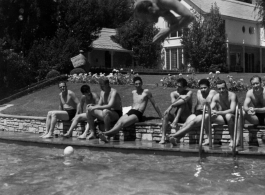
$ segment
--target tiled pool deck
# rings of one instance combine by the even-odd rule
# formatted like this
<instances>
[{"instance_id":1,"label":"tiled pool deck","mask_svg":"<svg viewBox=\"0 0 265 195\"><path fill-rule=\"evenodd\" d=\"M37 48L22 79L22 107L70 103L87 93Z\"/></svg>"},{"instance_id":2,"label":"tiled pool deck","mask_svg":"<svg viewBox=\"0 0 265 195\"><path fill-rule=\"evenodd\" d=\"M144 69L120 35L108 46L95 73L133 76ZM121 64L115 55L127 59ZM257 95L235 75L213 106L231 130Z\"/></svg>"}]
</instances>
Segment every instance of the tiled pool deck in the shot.
<instances>
[{"instance_id":1,"label":"tiled pool deck","mask_svg":"<svg viewBox=\"0 0 265 195\"><path fill-rule=\"evenodd\" d=\"M39 134L11 132L5 131L0 131L0 142L12 143L16 143L26 145L37 145L43 147L49 147L64 148L67 146L71 146L75 148L87 148L91 150L101 150L114 151L128 153L156 154L161 155L171 155L186 156L184 155L193 156L198 156L198 144L179 144L173 148L170 143L163 145L157 143L153 141L111 141L107 143L102 142L97 139L91 140L80 140L76 138L69 138L57 137L50 139L44 139L39 137ZM265 145L261 143L259 147L255 146L244 146L244 148L237 148L237 156L246 157L258 157L265 158ZM207 146L203 146L204 154L206 156L232 156L232 149L226 144L221 145L214 145L211 149Z\"/></svg>"}]
</instances>

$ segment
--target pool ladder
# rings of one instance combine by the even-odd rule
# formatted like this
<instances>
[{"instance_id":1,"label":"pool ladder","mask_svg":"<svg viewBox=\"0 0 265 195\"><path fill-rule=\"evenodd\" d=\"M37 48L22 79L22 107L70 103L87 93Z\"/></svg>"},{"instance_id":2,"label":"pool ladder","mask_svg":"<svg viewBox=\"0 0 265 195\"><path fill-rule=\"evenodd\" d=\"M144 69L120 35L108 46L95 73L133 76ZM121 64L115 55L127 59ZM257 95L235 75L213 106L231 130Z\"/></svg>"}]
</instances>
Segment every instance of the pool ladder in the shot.
<instances>
[{"instance_id":1,"label":"pool ladder","mask_svg":"<svg viewBox=\"0 0 265 195\"><path fill-rule=\"evenodd\" d=\"M203 115L200 132L199 145L199 156L201 159L203 151L202 145L204 134L205 120L206 108L208 108L208 124L209 138L209 148L212 148L212 134L211 115L211 109L209 103L206 103L203 107ZM242 105L241 107L238 103L236 107L235 119L234 130L234 134L232 150L233 157L237 156L236 155L236 147L237 133L238 123L240 123L240 138L241 136L240 143L240 147L243 148L243 120L242 115L243 117L242 110Z\"/></svg>"}]
</instances>

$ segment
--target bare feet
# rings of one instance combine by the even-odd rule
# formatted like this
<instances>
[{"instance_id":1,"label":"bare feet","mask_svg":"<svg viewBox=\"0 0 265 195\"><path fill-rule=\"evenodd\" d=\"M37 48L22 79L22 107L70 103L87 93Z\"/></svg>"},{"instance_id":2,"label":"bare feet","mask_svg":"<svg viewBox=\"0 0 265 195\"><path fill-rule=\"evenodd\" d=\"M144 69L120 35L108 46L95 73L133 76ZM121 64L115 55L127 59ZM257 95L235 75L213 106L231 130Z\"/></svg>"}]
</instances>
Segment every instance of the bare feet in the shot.
<instances>
[{"instance_id":1,"label":"bare feet","mask_svg":"<svg viewBox=\"0 0 265 195\"><path fill-rule=\"evenodd\" d=\"M91 134L87 137L85 138L88 140L92 139L96 139L96 135L95 137L94 133L89 133Z\"/></svg>"},{"instance_id":2,"label":"bare feet","mask_svg":"<svg viewBox=\"0 0 265 195\"><path fill-rule=\"evenodd\" d=\"M176 129L178 127L177 123L175 123L173 122L170 126L174 129Z\"/></svg>"},{"instance_id":3,"label":"bare feet","mask_svg":"<svg viewBox=\"0 0 265 195\"><path fill-rule=\"evenodd\" d=\"M87 133L85 131L83 134L77 137L79 139L86 139Z\"/></svg>"},{"instance_id":4,"label":"bare feet","mask_svg":"<svg viewBox=\"0 0 265 195\"><path fill-rule=\"evenodd\" d=\"M209 139L205 139L204 143L201 145L205 146L208 146L209 144Z\"/></svg>"},{"instance_id":5,"label":"bare feet","mask_svg":"<svg viewBox=\"0 0 265 195\"><path fill-rule=\"evenodd\" d=\"M165 138L163 137L162 137L159 143L160 144L165 144L166 142Z\"/></svg>"},{"instance_id":6,"label":"bare feet","mask_svg":"<svg viewBox=\"0 0 265 195\"><path fill-rule=\"evenodd\" d=\"M46 131L40 136L38 137L43 137L49 133Z\"/></svg>"},{"instance_id":7,"label":"bare feet","mask_svg":"<svg viewBox=\"0 0 265 195\"><path fill-rule=\"evenodd\" d=\"M177 146L177 139L173 137L170 137L169 140L172 145L173 146Z\"/></svg>"},{"instance_id":8,"label":"bare feet","mask_svg":"<svg viewBox=\"0 0 265 195\"><path fill-rule=\"evenodd\" d=\"M72 136L71 132L67 132L67 133L63 135L63 137L68 138L72 137Z\"/></svg>"},{"instance_id":9,"label":"bare feet","mask_svg":"<svg viewBox=\"0 0 265 195\"><path fill-rule=\"evenodd\" d=\"M229 147L233 147L234 144L232 143L234 143L232 139L231 138L229 145Z\"/></svg>"},{"instance_id":10,"label":"bare feet","mask_svg":"<svg viewBox=\"0 0 265 195\"><path fill-rule=\"evenodd\" d=\"M99 133L99 136L100 140L106 143L108 143L108 140L107 135L106 137L103 133Z\"/></svg>"},{"instance_id":11,"label":"bare feet","mask_svg":"<svg viewBox=\"0 0 265 195\"><path fill-rule=\"evenodd\" d=\"M49 133L42 137L42 138L47 139L53 138L53 136L51 132L49 132Z\"/></svg>"}]
</instances>

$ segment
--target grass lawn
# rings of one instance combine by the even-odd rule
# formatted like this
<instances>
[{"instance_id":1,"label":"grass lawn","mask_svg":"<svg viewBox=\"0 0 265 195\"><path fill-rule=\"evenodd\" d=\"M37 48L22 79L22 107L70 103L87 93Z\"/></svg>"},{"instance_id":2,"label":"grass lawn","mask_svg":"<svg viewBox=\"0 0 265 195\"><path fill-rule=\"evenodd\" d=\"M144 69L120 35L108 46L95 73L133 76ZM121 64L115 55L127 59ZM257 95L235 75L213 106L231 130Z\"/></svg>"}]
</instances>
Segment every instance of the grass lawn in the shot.
<instances>
[{"instance_id":1,"label":"grass lawn","mask_svg":"<svg viewBox=\"0 0 265 195\"><path fill-rule=\"evenodd\" d=\"M14 100L8 103L10 104L14 104L14 106L2 111L2 113L7 114L15 115L32 116L45 116L49 110L54 110L58 109L59 105L59 90L57 85L53 85L43 89ZM176 89L172 88L162 88L164 87L153 85L156 83L160 83L160 79L164 76L162 75L141 75L144 83L144 88L148 88L152 93L156 102L159 106L163 113L170 103L170 93ZM131 92L134 88L134 86L111 86L118 90L120 94L122 99L123 107L131 106L132 102L132 97ZM148 105L144 115L145 115L148 120L157 121L158 116L150 102ZM249 79L256 74L252 73L240 74L232 73L235 80L243 78L245 83L249 83ZM76 93L77 97L81 97L80 87L84 84L76 83L68 83L68 88ZM246 91L237 93L238 97L240 103L243 103L245 96ZM100 90L99 86L96 84L90 84L91 90L99 94ZM205 78L209 76L208 74L197 74L196 76L198 79ZM221 74L220 78L227 80L227 74ZM193 101L195 101L196 95L197 90L193 90ZM258 75L263 76L262 73Z\"/></svg>"}]
</instances>

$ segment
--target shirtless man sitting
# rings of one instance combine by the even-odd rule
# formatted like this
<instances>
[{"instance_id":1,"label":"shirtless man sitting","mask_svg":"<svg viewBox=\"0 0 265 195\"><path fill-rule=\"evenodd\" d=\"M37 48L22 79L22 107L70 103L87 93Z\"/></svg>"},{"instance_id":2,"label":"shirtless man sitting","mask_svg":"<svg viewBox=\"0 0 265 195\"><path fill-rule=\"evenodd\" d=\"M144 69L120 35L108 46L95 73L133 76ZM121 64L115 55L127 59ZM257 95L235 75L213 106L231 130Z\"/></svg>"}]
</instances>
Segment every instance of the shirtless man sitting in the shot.
<instances>
[{"instance_id":1,"label":"shirtless man sitting","mask_svg":"<svg viewBox=\"0 0 265 195\"><path fill-rule=\"evenodd\" d=\"M172 124L172 126L176 126L177 123L184 123L191 114L192 104L192 91L188 90L187 87L187 81L183 78L179 78L177 81L177 90L173 92L170 94L171 100L172 103L164 113L164 115L162 125L162 137L160 142L158 143L163 144L165 144L166 130L167 130L168 122L174 121L175 124Z\"/></svg>"},{"instance_id":2,"label":"shirtless man sitting","mask_svg":"<svg viewBox=\"0 0 265 195\"><path fill-rule=\"evenodd\" d=\"M193 15L182 3L177 0L136 0L134 6L135 14L136 18L137 18L143 21L151 23L157 23L159 17L163 17L168 23L171 26L167 27L169 28L161 29L156 36L153 38L153 42L157 42L162 41L172 32L176 31L181 30L185 27L194 19ZM172 11L179 15L179 16L173 15Z\"/></svg>"},{"instance_id":3,"label":"shirtless man sitting","mask_svg":"<svg viewBox=\"0 0 265 195\"><path fill-rule=\"evenodd\" d=\"M247 91L246 96L243 107L243 114L244 120L246 120L252 124L257 125L265 125L264 121L265 117L265 90L262 86L262 82L261 77L260 77L256 75L250 79L250 82L253 88ZM252 103L253 107L249 105L251 105Z\"/></svg>"},{"instance_id":4,"label":"shirtless man sitting","mask_svg":"<svg viewBox=\"0 0 265 195\"><path fill-rule=\"evenodd\" d=\"M138 76L137 76L133 78L133 82L135 86L136 90L132 90L133 98L133 102L132 109L126 114L121 117L112 129L99 135L100 139L105 142L108 142L108 136L118 133L123 127L126 127L136 123L137 122L142 121L142 117L147 105L149 99L160 118L162 118L162 115L159 108L155 102L151 92L147 89L143 89L142 86L142 79Z\"/></svg>"},{"instance_id":5,"label":"shirtless man sitting","mask_svg":"<svg viewBox=\"0 0 265 195\"><path fill-rule=\"evenodd\" d=\"M80 121L87 121L86 112L83 112L84 105L86 105L88 107L94 105L95 105L98 103L99 99L96 93L92 92L91 91L89 86L87 85L82 85L80 91L81 89L82 96L80 102L77 107L77 111L78 115L76 115L72 122L71 126L66 134L64 134L64 137L68 138L72 136L72 132L77 125ZM89 126L87 123L84 133L80 136L77 138L81 139L85 139L88 131L89 131Z\"/></svg>"},{"instance_id":6,"label":"shirtless man sitting","mask_svg":"<svg viewBox=\"0 0 265 195\"><path fill-rule=\"evenodd\" d=\"M217 92L218 92L213 98L210 106L212 111L211 112L212 116L211 117L211 122L214 123L222 125L226 124L228 126L230 137L230 142L229 146L233 147L234 128L235 114L236 106L238 102L236 94L232 92L228 91L228 89L225 81L224 80L220 80L218 81L217 82ZM209 143L209 139L206 139L203 145L208 145ZM209 130L205 127L207 137L209 137ZM206 123L208 119L208 117L207 116L206 119ZM238 145L238 138L237 140L236 139ZM217 107L219 108L217 111Z\"/></svg>"},{"instance_id":7,"label":"shirtless man sitting","mask_svg":"<svg viewBox=\"0 0 265 195\"><path fill-rule=\"evenodd\" d=\"M196 104L194 108L195 112L189 116L181 129L179 130L174 134L170 136L169 140L174 147L177 143L177 139L181 138L182 137L191 130L197 127L199 127L201 126L203 110L203 105L204 107L205 103L209 103L210 104L214 95L217 93L215 90L211 90L210 87L210 83L208 79L201 79L199 82L199 88L201 88L197 91L197 95Z\"/></svg>"},{"instance_id":8,"label":"shirtless man sitting","mask_svg":"<svg viewBox=\"0 0 265 195\"><path fill-rule=\"evenodd\" d=\"M87 108L87 120L90 127L91 133L87 138L87 139L91 139L95 138L95 126L94 121L96 118L104 122L105 130L106 131L110 130L111 122L117 121L122 115L122 104L120 96L116 89L110 87L108 78L104 77L99 79L99 84L101 89L99 101L97 105L92 105L88 107Z\"/></svg>"},{"instance_id":9,"label":"shirtless man sitting","mask_svg":"<svg viewBox=\"0 0 265 195\"><path fill-rule=\"evenodd\" d=\"M63 82L63 81L59 83L59 87L61 91L61 93L59 95L60 102L59 109L61 110L49 111L48 113L46 121L46 129L45 133L40 137L45 138L52 138L54 130L57 120L61 120L70 121L74 118L77 112L77 110L76 109L79 102L79 101L76 96L75 93L67 89L67 87L66 82Z\"/></svg>"}]
</instances>

